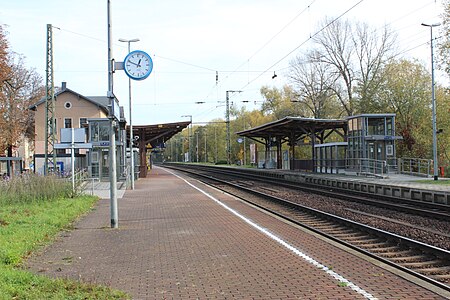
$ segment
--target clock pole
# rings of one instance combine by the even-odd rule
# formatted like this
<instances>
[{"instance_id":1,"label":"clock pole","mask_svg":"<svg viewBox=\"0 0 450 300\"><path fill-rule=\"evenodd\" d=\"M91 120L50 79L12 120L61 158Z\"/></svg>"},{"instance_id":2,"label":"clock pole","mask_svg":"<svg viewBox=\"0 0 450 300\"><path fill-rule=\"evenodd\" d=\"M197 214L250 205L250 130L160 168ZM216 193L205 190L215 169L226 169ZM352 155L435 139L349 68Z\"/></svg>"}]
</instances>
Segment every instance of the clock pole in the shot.
<instances>
[{"instance_id":1,"label":"clock pole","mask_svg":"<svg viewBox=\"0 0 450 300\"><path fill-rule=\"evenodd\" d=\"M107 18L108 50L108 89L107 96L110 101L109 120L110 118L110 134L109 157L109 163L110 191L110 210L111 228L118 228L118 217L117 194L117 182L116 159L116 143L115 127L116 125L114 108L115 110L115 97L113 91L113 67L111 37L111 25L110 0L107 0Z\"/></svg>"},{"instance_id":2,"label":"clock pole","mask_svg":"<svg viewBox=\"0 0 450 300\"><path fill-rule=\"evenodd\" d=\"M134 175L135 177L134 164L134 155L133 146L134 138L133 134L132 113L132 108L131 87L131 79L129 76L128 80L129 88L129 128L130 142L129 146L130 150L130 171L131 189L134 190L135 188L135 182ZM119 39L120 42L124 42L128 43L128 55L131 51L129 50L131 50L130 43L134 42L138 42L140 40L137 38L133 39L128 39L130 40L123 39Z\"/></svg>"}]
</instances>

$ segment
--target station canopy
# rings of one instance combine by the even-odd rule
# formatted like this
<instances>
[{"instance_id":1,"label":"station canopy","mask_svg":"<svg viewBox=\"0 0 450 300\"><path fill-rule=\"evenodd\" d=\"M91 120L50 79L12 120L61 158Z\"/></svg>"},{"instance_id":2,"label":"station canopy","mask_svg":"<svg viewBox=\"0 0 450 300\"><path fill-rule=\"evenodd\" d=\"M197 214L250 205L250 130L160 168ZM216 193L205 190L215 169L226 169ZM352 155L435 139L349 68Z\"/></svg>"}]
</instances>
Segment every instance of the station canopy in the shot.
<instances>
[{"instance_id":1,"label":"station canopy","mask_svg":"<svg viewBox=\"0 0 450 300\"><path fill-rule=\"evenodd\" d=\"M314 136L319 139L321 143L333 132L336 132L343 137L347 131L347 121L338 119L320 119L297 117L285 117L285 118L258 126L250 129L238 132L235 134L246 137L261 143L265 143L256 138L261 138L266 140L266 143L273 138L277 138L283 141L293 140L296 141L307 136ZM338 129L342 129L343 133L339 133Z\"/></svg>"},{"instance_id":2,"label":"station canopy","mask_svg":"<svg viewBox=\"0 0 450 300\"><path fill-rule=\"evenodd\" d=\"M172 137L190 125L190 121L185 122L169 123L149 125L133 125L133 133L134 137L138 136L139 138L138 143L142 145L146 145L150 144L152 148L156 148L164 143ZM127 134L129 140L129 126L127 126Z\"/></svg>"}]
</instances>

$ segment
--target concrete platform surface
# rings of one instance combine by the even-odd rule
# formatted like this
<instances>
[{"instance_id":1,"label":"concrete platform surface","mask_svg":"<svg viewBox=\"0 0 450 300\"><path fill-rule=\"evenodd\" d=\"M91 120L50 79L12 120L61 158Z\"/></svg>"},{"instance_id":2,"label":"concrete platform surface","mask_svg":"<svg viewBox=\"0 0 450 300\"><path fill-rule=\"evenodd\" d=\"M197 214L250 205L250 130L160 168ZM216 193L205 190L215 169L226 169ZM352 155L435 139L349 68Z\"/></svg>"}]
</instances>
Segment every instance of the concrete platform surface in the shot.
<instances>
[{"instance_id":1,"label":"concrete platform surface","mask_svg":"<svg viewBox=\"0 0 450 300\"><path fill-rule=\"evenodd\" d=\"M444 297L405 279L394 272L316 236L247 205L236 199L191 179L184 180L161 168L154 168L147 177L136 182L136 189L125 193L119 201L119 229L110 229L109 200L100 200L95 210L77 223L73 231L62 233L55 243L28 261L28 266L32 271L52 277L59 277L106 285L129 292L135 299L444 299Z\"/></svg>"}]
</instances>

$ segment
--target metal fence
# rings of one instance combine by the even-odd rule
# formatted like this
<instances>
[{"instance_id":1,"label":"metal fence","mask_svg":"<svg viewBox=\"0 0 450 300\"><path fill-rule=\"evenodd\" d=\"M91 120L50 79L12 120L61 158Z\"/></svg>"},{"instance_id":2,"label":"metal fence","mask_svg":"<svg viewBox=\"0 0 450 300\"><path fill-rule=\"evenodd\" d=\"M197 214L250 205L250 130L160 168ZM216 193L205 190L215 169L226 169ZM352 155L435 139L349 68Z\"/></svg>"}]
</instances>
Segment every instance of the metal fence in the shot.
<instances>
[{"instance_id":1,"label":"metal fence","mask_svg":"<svg viewBox=\"0 0 450 300\"><path fill-rule=\"evenodd\" d=\"M429 159L409 158L399 158L398 161L399 171L401 174L405 174L417 176L430 177L433 172L433 160Z\"/></svg>"},{"instance_id":2,"label":"metal fence","mask_svg":"<svg viewBox=\"0 0 450 300\"><path fill-rule=\"evenodd\" d=\"M352 170L356 172L361 175L378 176L382 177L388 174L389 169L386 160L380 160L364 158L347 158L346 163L346 170Z\"/></svg>"}]
</instances>

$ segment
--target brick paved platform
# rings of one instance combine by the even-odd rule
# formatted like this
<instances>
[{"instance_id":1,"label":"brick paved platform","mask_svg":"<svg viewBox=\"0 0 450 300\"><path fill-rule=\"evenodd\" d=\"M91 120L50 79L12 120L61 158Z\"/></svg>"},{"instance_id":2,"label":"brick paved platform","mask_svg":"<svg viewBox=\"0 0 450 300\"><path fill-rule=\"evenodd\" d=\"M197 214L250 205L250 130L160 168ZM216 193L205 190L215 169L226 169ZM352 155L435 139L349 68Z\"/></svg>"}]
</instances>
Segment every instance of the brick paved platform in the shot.
<instances>
[{"instance_id":1,"label":"brick paved platform","mask_svg":"<svg viewBox=\"0 0 450 300\"><path fill-rule=\"evenodd\" d=\"M147 178L137 181L135 191L127 191L119 201L119 229L109 229L109 200L100 200L95 210L76 224L74 231L63 233L56 243L49 247L40 255L30 259L28 265L31 270L52 277L60 277L107 285L130 293L134 299L374 299L443 299L445 295L439 295L405 279L355 254L264 213L218 191L208 188L192 179L188 182L210 193L210 198L181 179L160 168L154 168ZM337 278L349 280L345 283L339 282Z\"/></svg>"}]
</instances>

